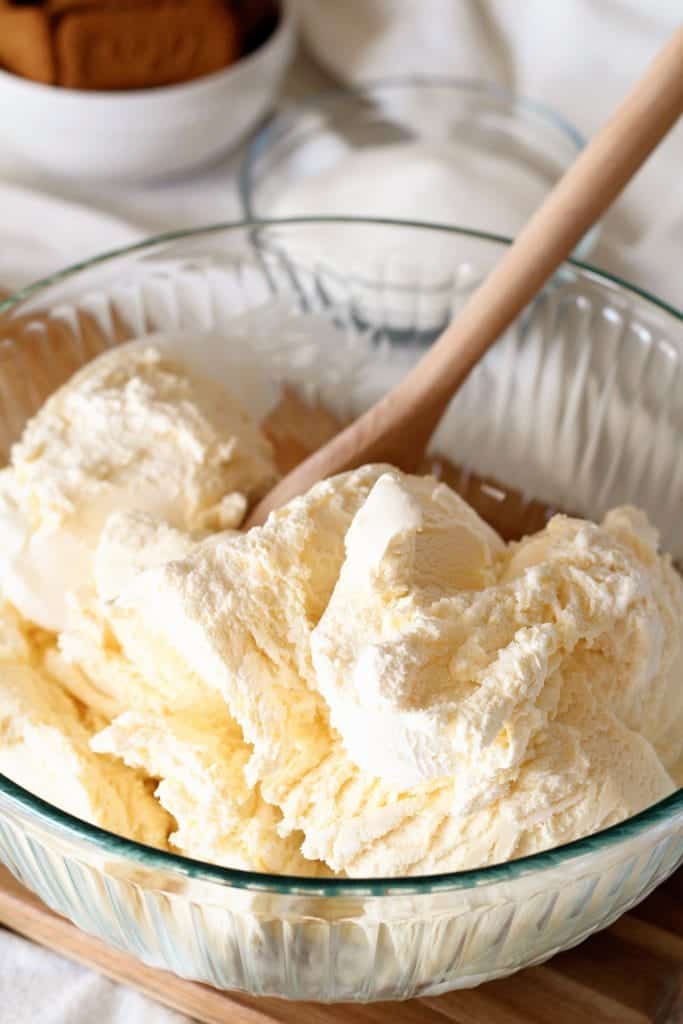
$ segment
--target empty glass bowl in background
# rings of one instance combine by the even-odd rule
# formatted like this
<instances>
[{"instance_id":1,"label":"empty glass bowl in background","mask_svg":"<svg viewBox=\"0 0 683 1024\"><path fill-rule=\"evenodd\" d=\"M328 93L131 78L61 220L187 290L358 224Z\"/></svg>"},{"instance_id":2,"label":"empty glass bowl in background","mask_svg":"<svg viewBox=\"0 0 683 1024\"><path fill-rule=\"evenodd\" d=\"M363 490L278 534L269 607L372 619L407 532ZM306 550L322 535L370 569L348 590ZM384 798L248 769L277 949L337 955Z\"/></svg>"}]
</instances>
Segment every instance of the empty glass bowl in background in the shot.
<instances>
[{"instance_id":1,"label":"empty glass bowl in background","mask_svg":"<svg viewBox=\"0 0 683 1024\"><path fill-rule=\"evenodd\" d=\"M471 986L543 960L615 919L670 874L683 859L683 790L622 824L556 849L502 865L432 877L360 879L284 877L220 868L121 839L61 812L0 776L0 859L50 906L109 943L155 965L225 988L310 1000L367 1000L404 998ZM442 261L374 289L339 267L309 261L299 242L319 232L318 252L337 221L223 226L159 238L65 272L0 307L0 446L5 452L44 397L79 366L109 346L154 330L188 332L188 342L208 353L218 337L239 358L288 369L278 354L278 331L312 316L325 326L318 339L302 338L329 370L322 397L333 401L341 374L352 374L354 354L365 345L373 359L359 365L350 412L359 411L411 365L509 243L480 233L391 223L345 222L343 227L358 252L380 231L382 245L399 259L426 238L439 245ZM464 466L498 477L498 502L507 502L505 484L596 518L610 505L627 499L643 506L661 530L665 548L683 556L683 395L680 384L683 355L683 317L657 300L591 269L569 264L471 375L454 402L437 444ZM228 384L239 394L239 373Z\"/></svg>"},{"instance_id":2,"label":"empty glass bowl in background","mask_svg":"<svg viewBox=\"0 0 683 1024\"><path fill-rule=\"evenodd\" d=\"M241 193L246 216L250 218L335 215L395 218L452 225L514 236L584 146L580 133L559 114L537 102L518 97L495 84L466 79L411 77L377 81L352 89L333 90L281 108L251 140L241 169ZM584 237L574 255L584 259L597 240L597 226Z\"/></svg>"}]
</instances>

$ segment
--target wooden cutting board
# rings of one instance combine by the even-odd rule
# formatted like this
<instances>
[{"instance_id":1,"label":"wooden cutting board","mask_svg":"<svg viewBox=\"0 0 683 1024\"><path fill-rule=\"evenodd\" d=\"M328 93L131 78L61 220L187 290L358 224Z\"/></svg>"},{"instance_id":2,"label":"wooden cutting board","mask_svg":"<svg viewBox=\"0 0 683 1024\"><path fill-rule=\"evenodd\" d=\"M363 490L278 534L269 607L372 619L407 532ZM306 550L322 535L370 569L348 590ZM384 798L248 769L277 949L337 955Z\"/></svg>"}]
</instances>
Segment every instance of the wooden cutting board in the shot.
<instances>
[{"instance_id":1,"label":"wooden cutting board","mask_svg":"<svg viewBox=\"0 0 683 1024\"><path fill-rule=\"evenodd\" d=\"M29 938L87 966L205 1024L395 1024L576 1024L683 1024L683 868L649 898L607 930L542 965L475 989L401 1003L331 1006L296 1003L219 992L211 987L183 980L161 970L144 967L137 960L110 949L50 911L0 867L0 922Z\"/></svg>"}]
</instances>

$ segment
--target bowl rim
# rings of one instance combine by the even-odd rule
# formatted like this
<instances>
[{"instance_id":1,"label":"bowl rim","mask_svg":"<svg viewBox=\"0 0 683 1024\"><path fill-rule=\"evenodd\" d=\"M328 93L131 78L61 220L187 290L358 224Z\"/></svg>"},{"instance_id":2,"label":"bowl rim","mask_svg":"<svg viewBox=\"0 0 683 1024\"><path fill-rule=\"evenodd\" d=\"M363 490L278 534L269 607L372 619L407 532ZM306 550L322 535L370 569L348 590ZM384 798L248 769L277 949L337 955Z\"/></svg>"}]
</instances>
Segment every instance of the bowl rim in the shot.
<instances>
[{"instance_id":1,"label":"bowl rim","mask_svg":"<svg viewBox=\"0 0 683 1024\"><path fill-rule=\"evenodd\" d=\"M4 84L17 88L43 102L49 97L66 106L81 102L94 106L98 103L112 106L131 105L136 102L146 101L151 104L154 100L172 100L198 93L231 77L236 80L239 74L251 71L261 60L266 59L290 37L296 22L294 0L280 0L280 17L269 37L249 53L239 58L232 64L187 81L152 87L123 90L92 90L62 87L29 79L0 67L0 87Z\"/></svg>"},{"instance_id":2,"label":"bowl rim","mask_svg":"<svg viewBox=\"0 0 683 1024\"><path fill-rule=\"evenodd\" d=\"M90 268L129 254L167 243L205 235L219 234L228 231L258 230L290 225L333 224L355 224L417 229L463 236L510 247L514 239L503 234L459 226L399 218L308 215L284 218L256 217L214 222L189 228L175 229L145 237L129 245L106 250L85 260L75 262L16 291L0 301L0 316L21 302ZM683 322L683 307L677 307L644 288L614 273L573 256L565 259L558 272L567 267L579 270L582 274L607 284L613 285L638 298L646 301L666 314Z\"/></svg>"},{"instance_id":3,"label":"bowl rim","mask_svg":"<svg viewBox=\"0 0 683 1024\"><path fill-rule=\"evenodd\" d=\"M237 174L238 193L245 219L259 219L261 215L254 210L254 166L271 144L271 138L285 119L303 115L308 110L313 110L337 103L362 101L383 90L449 89L466 94L480 94L504 100L509 104L511 113L516 117L525 118L532 116L555 129L573 144L577 156L585 147L588 140L564 114L540 100L518 93L495 81L473 76L434 75L416 73L405 75L378 76L360 79L356 82L330 86L282 104L269 113L247 142ZM601 230L599 221L584 236L575 248L576 258L583 259L595 247Z\"/></svg>"},{"instance_id":4,"label":"bowl rim","mask_svg":"<svg viewBox=\"0 0 683 1024\"><path fill-rule=\"evenodd\" d=\"M539 871L552 870L587 855L605 852L652 829L680 819L683 828L683 788L630 818L600 831L553 848L510 861L474 869L418 876L351 878L322 878L276 874L225 867L141 844L84 821L46 802L0 773L0 812L7 803L51 828L85 842L106 856L122 858L144 867L233 888L283 895L330 897L353 897L410 896L483 887L488 884L509 883ZM301 217L297 218L232 221L163 233L69 266L18 291L0 304L0 316L51 287L76 276L83 270L167 243L222 233L315 224L347 224L374 225L435 231L472 238L508 247L512 240L504 236L455 226L380 218L328 217ZM564 263L579 270L583 276L623 290L683 323L683 311L613 274L571 258Z\"/></svg>"}]
</instances>

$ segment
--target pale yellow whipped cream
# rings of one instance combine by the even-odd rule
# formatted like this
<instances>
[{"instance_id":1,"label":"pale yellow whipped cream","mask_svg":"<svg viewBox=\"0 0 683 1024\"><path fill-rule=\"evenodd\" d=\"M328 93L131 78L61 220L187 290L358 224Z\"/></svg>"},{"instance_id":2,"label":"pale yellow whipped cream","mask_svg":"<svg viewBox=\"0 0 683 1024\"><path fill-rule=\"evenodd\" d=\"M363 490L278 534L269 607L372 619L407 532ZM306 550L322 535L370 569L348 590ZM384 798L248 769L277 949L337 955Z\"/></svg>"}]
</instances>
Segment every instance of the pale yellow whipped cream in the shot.
<instances>
[{"instance_id":1,"label":"pale yellow whipped cream","mask_svg":"<svg viewBox=\"0 0 683 1024\"><path fill-rule=\"evenodd\" d=\"M454 491L430 477L407 476L387 466L368 466L321 483L245 535L236 531L246 509L276 478L273 455L260 429L229 394L184 361L181 353L147 340L99 356L50 399L30 423L0 478L0 523L5 531L0 577L0 772L81 818L139 840L232 867L294 874L405 875L474 867L532 853L598 830L657 802L683 780L683 587L643 513L627 507L612 510L601 525L559 516L522 543L506 545Z\"/></svg>"},{"instance_id":2,"label":"pale yellow whipped cream","mask_svg":"<svg viewBox=\"0 0 683 1024\"><path fill-rule=\"evenodd\" d=\"M682 749L681 638L683 588L668 560L656 554L656 536L641 514L625 507L610 514L601 526L557 516L542 533L508 548L446 485L374 465L322 483L271 516L265 526L197 549L182 559L140 573L109 607L109 623L130 657L146 651L147 669L162 678L190 675L223 696L250 749L245 778L282 812L280 835L304 834L303 853L349 875L422 873L471 867L544 849L619 821L674 791L670 772Z\"/></svg>"},{"instance_id":3,"label":"pale yellow whipped cream","mask_svg":"<svg viewBox=\"0 0 683 1024\"><path fill-rule=\"evenodd\" d=\"M263 800L258 789L247 785L244 770L251 752L224 704L220 707L208 702L203 708L153 714L131 711L124 713L94 739L92 745L96 752L117 755L128 765L161 780L156 791L156 797L177 823L177 829L170 837L171 844L190 856L230 867L288 874L314 874L322 867L305 860L300 851L302 837L294 834L283 841L277 831L281 816L277 809Z\"/></svg>"},{"instance_id":4,"label":"pale yellow whipped cream","mask_svg":"<svg viewBox=\"0 0 683 1024\"><path fill-rule=\"evenodd\" d=\"M10 645L5 641L0 657L0 772L48 802L90 823L149 845L165 848L173 822L153 796L153 788L144 776L124 766L113 758L99 756L90 749L90 740L105 723L65 693L39 665L40 656L22 630L14 610L5 606L0 611L3 623L3 639L8 640L8 622L15 634Z\"/></svg>"},{"instance_id":5,"label":"pale yellow whipped cream","mask_svg":"<svg viewBox=\"0 0 683 1024\"><path fill-rule=\"evenodd\" d=\"M70 594L67 599L67 625L57 636L57 645L46 652L45 661L52 675L74 696L108 720L129 709L158 710L196 705L214 697L213 691L200 680L177 674L162 680L149 662L147 675L143 675L136 664L122 655L121 647L108 622L105 605L143 570L189 554L200 543L211 543L224 534L211 535L201 541L142 512L116 511L109 516L102 529L94 555L94 586ZM153 652L141 652L146 665L146 655Z\"/></svg>"},{"instance_id":6,"label":"pale yellow whipped cream","mask_svg":"<svg viewBox=\"0 0 683 1024\"><path fill-rule=\"evenodd\" d=\"M90 362L50 398L27 425L20 441L12 448L10 465L0 473L0 523L4 539L0 568L3 593L25 617L52 631L66 626L69 596L92 584L94 550L109 513L130 509L144 512L185 532L210 531L238 526L250 501L269 489L276 477L270 446L252 419L227 390L152 344L135 342L115 348Z\"/></svg>"}]
</instances>

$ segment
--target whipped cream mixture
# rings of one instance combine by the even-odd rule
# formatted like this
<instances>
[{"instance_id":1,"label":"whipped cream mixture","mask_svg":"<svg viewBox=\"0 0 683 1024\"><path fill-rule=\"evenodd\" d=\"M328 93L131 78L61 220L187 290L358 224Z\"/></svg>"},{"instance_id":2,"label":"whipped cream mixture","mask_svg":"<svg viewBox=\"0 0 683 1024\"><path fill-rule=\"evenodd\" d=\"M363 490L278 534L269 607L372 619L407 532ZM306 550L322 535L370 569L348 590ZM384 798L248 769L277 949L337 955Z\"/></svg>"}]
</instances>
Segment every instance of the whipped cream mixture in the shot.
<instances>
[{"instance_id":1,"label":"whipped cream mixture","mask_svg":"<svg viewBox=\"0 0 683 1024\"><path fill-rule=\"evenodd\" d=\"M0 557L0 577L5 596L29 619L50 630L63 629L67 620L66 595L91 584L93 551L109 513L131 507L189 532L221 529L240 525L248 501L264 493L276 479L269 446L251 418L223 388L165 356L157 347L132 344L112 351L91 362L45 403L12 450L11 465L0 474L0 513L5 541Z\"/></svg>"},{"instance_id":2,"label":"whipped cream mixture","mask_svg":"<svg viewBox=\"0 0 683 1024\"><path fill-rule=\"evenodd\" d=\"M665 797L683 780L683 586L644 514L630 507L614 508L599 525L558 515L538 534L508 545L451 489L438 481L375 464L322 482L246 534L237 531L245 511L277 478L276 455L257 422L232 396L177 353L151 340L122 346L94 360L51 398L28 425L1 477L0 519L8 539L0 559L0 772L68 811L116 832L219 864L293 874L404 875L474 867L532 853L604 828Z\"/></svg>"}]
</instances>

